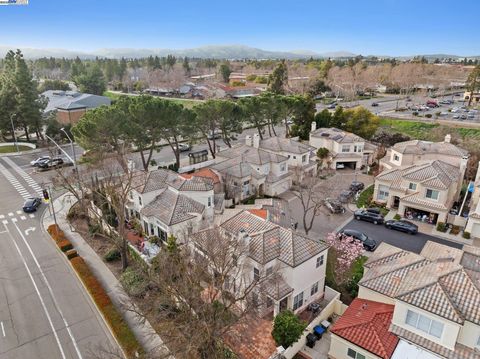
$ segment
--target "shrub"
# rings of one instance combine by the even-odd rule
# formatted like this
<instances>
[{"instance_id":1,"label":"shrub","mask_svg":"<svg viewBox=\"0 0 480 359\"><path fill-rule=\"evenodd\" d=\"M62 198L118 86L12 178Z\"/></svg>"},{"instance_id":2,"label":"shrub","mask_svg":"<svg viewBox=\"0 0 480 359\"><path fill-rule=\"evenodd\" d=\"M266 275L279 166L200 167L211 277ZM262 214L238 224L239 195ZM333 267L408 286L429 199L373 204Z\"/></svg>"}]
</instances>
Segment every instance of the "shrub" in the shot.
<instances>
[{"instance_id":1,"label":"shrub","mask_svg":"<svg viewBox=\"0 0 480 359\"><path fill-rule=\"evenodd\" d=\"M153 244L155 244L159 246L161 243L161 239L157 236L152 236L150 237L149 237L148 241Z\"/></svg>"},{"instance_id":2,"label":"shrub","mask_svg":"<svg viewBox=\"0 0 480 359\"><path fill-rule=\"evenodd\" d=\"M78 256L78 254L76 250L74 249L72 249L67 251L66 250L65 254L69 260L70 260Z\"/></svg>"},{"instance_id":3,"label":"shrub","mask_svg":"<svg viewBox=\"0 0 480 359\"><path fill-rule=\"evenodd\" d=\"M252 82L256 80L257 76L258 75L252 74L251 74L247 76L246 79L247 81Z\"/></svg>"},{"instance_id":4,"label":"shrub","mask_svg":"<svg viewBox=\"0 0 480 359\"><path fill-rule=\"evenodd\" d=\"M448 231L447 230L446 224L443 222L438 222L436 227L437 231L444 232Z\"/></svg>"},{"instance_id":5,"label":"shrub","mask_svg":"<svg viewBox=\"0 0 480 359\"><path fill-rule=\"evenodd\" d=\"M150 166L156 166L157 165L157 161L155 159L151 159L153 160L150 160Z\"/></svg>"},{"instance_id":6,"label":"shrub","mask_svg":"<svg viewBox=\"0 0 480 359\"><path fill-rule=\"evenodd\" d=\"M393 217L393 219L398 220L402 219L401 218L401 217L398 213L394 215L396 216Z\"/></svg>"},{"instance_id":7,"label":"shrub","mask_svg":"<svg viewBox=\"0 0 480 359\"><path fill-rule=\"evenodd\" d=\"M471 238L471 236L470 232L464 231L462 236L464 237L462 238L469 239Z\"/></svg>"},{"instance_id":8,"label":"shrub","mask_svg":"<svg viewBox=\"0 0 480 359\"><path fill-rule=\"evenodd\" d=\"M93 274L89 267L81 257L78 256L70 260L72 265L100 310L114 335L117 340L126 354L128 358L135 358L139 356L135 353L143 354L143 350L129 327L125 321L121 314L113 304L110 298L101 284Z\"/></svg>"},{"instance_id":9,"label":"shrub","mask_svg":"<svg viewBox=\"0 0 480 359\"><path fill-rule=\"evenodd\" d=\"M458 235L460 232L460 227L456 225L453 225L450 231L450 234L454 235Z\"/></svg>"},{"instance_id":10,"label":"shrub","mask_svg":"<svg viewBox=\"0 0 480 359\"><path fill-rule=\"evenodd\" d=\"M418 116L419 113L416 111L415 111L411 114L414 116Z\"/></svg>"},{"instance_id":11,"label":"shrub","mask_svg":"<svg viewBox=\"0 0 480 359\"><path fill-rule=\"evenodd\" d=\"M120 252L117 248L113 248L109 250L103 257L106 262L110 262L115 261L121 258L121 254Z\"/></svg>"},{"instance_id":12,"label":"shrub","mask_svg":"<svg viewBox=\"0 0 480 359\"><path fill-rule=\"evenodd\" d=\"M272 335L277 345L281 345L285 348L289 347L299 339L307 325L306 323L302 321L290 310L286 310L281 312L275 317L273 326Z\"/></svg>"},{"instance_id":13,"label":"shrub","mask_svg":"<svg viewBox=\"0 0 480 359\"><path fill-rule=\"evenodd\" d=\"M131 296L140 297L144 295L147 288L148 283L142 275L138 271L131 267L129 267L121 274L120 281L126 292Z\"/></svg>"},{"instance_id":14,"label":"shrub","mask_svg":"<svg viewBox=\"0 0 480 359\"><path fill-rule=\"evenodd\" d=\"M66 252L74 248L73 247L73 246L69 240L65 239L63 240L57 241L57 245L62 252Z\"/></svg>"},{"instance_id":15,"label":"shrub","mask_svg":"<svg viewBox=\"0 0 480 359\"><path fill-rule=\"evenodd\" d=\"M432 114L425 114L425 117L428 118L432 118Z\"/></svg>"}]
</instances>

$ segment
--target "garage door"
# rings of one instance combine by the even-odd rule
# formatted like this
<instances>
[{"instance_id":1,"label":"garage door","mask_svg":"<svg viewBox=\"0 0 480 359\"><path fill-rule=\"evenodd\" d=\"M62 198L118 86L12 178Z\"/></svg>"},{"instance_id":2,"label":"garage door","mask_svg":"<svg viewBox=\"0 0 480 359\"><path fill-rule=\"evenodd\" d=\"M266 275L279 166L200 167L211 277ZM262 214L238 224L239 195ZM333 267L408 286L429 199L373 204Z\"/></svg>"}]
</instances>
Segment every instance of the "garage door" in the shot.
<instances>
[{"instance_id":1,"label":"garage door","mask_svg":"<svg viewBox=\"0 0 480 359\"><path fill-rule=\"evenodd\" d=\"M355 169L356 167L356 162L336 162L336 169Z\"/></svg>"},{"instance_id":2,"label":"garage door","mask_svg":"<svg viewBox=\"0 0 480 359\"><path fill-rule=\"evenodd\" d=\"M474 224L472 228L472 233L470 234L474 237L480 238L480 224Z\"/></svg>"}]
</instances>

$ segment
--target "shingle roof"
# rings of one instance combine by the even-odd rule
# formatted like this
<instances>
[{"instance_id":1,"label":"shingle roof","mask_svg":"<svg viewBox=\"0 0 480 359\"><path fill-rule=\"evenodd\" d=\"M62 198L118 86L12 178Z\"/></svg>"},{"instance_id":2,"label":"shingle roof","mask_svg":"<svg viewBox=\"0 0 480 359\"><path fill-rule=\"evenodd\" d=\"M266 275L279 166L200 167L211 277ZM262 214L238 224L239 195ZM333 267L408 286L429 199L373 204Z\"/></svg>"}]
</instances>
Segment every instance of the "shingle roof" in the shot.
<instances>
[{"instance_id":1,"label":"shingle roof","mask_svg":"<svg viewBox=\"0 0 480 359\"><path fill-rule=\"evenodd\" d=\"M410 141L400 142L394 145L393 148L396 151L403 154L439 154L455 156L462 157L469 154L468 152L450 143L446 142L431 142L419 140L412 140Z\"/></svg>"},{"instance_id":2,"label":"shingle roof","mask_svg":"<svg viewBox=\"0 0 480 359\"><path fill-rule=\"evenodd\" d=\"M345 143L362 142L366 141L364 139L352 133L348 132L335 128L320 128L316 130L309 133L311 137L313 137L330 139L336 142L341 143Z\"/></svg>"},{"instance_id":3,"label":"shingle roof","mask_svg":"<svg viewBox=\"0 0 480 359\"><path fill-rule=\"evenodd\" d=\"M159 169L147 172L143 171L135 171L137 172L132 182L132 186L138 193L147 193L163 189L169 186L178 190L179 191L206 191L213 190L213 181L211 178L201 177L192 177L188 179L185 179L175 172L165 169Z\"/></svg>"},{"instance_id":4,"label":"shingle roof","mask_svg":"<svg viewBox=\"0 0 480 359\"><path fill-rule=\"evenodd\" d=\"M220 179L219 177L212 169L208 168L203 168L199 170L192 173L184 173L179 175L185 179L189 179L193 177L209 178L212 179L214 184L220 183Z\"/></svg>"},{"instance_id":5,"label":"shingle roof","mask_svg":"<svg viewBox=\"0 0 480 359\"><path fill-rule=\"evenodd\" d=\"M334 325L331 330L331 332L368 351L384 359L389 359L398 343L399 338L389 331L394 310L394 306L386 304L363 299L356 298L350 305Z\"/></svg>"},{"instance_id":6,"label":"shingle roof","mask_svg":"<svg viewBox=\"0 0 480 359\"><path fill-rule=\"evenodd\" d=\"M173 191L167 188L152 201L141 210L141 214L150 217L156 218L166 225L174 225L196 217L195 214L202 214L204 210L204 205L184 195L176 193Z\"/></svg>"},{"instance_id":7,"label":"shingle roof","mask_svg":"<svg viewBox=\"0 0 480 359\"><path fill-rule=\"evenodd\" d=\"M111 105L111 99L105 96L101 96L76 92L72 91L67 91L49 90L42 93L48 100L48 102L44 112L47 113L56 109L66 109L89 108L95 108L104 105Z\"/></svg>"},{"instance_id":8,"label":"shingle roof","mask_svg":"<svg viewBox=\"0 0 480 359\"><path fill-rule=\"evenodd\" d=\"M216 156L226 158L232 159L241 157L243 162L259 165L270 163L277 163L287 161L288 159L287 157L269 152L262 149L256 148L252 146L240 145L218 152Z\"/></svg>"}]
</instances>

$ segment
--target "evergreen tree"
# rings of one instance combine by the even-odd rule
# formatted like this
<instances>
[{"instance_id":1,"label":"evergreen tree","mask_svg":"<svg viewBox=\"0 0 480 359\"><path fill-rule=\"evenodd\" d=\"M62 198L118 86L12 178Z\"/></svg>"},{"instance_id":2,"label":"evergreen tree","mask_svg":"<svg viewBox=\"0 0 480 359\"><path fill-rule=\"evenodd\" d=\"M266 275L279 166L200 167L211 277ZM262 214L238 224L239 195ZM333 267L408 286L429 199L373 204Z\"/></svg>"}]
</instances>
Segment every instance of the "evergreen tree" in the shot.
<instances>
[{"instance_id":1,"label":"evergreen tree","mask_svg":"<svg viewBox=\"0 0 480 359\"><path fill-rule=\"evenodd\" d=\"M268 82L268 90L276 94L285 94L285 87L288 81L288 71L287 66L285 60L282 60L275 68L272 73L269 77Z\"/></svg>"},{"instance_id":2,"label":"evergreen tree","mask_svg":"<svg viewBox=\"0 0 480 359\"><path fill-rule=\"evenodd\" d=\"M79 88L81 92L93 94L98 95L102 95L106 89L106 85L104 76L102 71L98 65L94 64L89 66L84 73L82 73L74 78L75 83Z\"/></svg>"}]
</instances>

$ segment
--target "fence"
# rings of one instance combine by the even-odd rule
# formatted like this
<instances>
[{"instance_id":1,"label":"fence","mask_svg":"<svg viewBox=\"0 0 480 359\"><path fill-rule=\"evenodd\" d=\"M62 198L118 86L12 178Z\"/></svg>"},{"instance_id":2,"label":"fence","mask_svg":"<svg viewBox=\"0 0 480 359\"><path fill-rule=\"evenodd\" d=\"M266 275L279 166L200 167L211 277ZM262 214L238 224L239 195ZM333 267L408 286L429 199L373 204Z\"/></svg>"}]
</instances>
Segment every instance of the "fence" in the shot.
<instances>
[{"instance_id":1,"label":"fence","mask_svg":"<svg viewBox=\"0 0 480 359\"><path fill-rule=\"evenodd\" d=\"M292 359L304 346L306 342L306 337L308 334L313 332L313 328L318 325L324 320L328 319L330 317L334 314L339 315L343 314L347 307L340 300L340 293L327 286L325 286L324 300L328 302L327 306L322 310L316 318L308 325L300 339L291 346L286 349L282 354L283 357L287 359Z\"/></svg>"}]
</instances>

